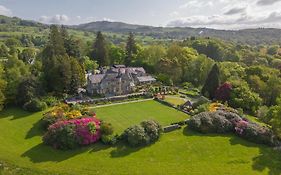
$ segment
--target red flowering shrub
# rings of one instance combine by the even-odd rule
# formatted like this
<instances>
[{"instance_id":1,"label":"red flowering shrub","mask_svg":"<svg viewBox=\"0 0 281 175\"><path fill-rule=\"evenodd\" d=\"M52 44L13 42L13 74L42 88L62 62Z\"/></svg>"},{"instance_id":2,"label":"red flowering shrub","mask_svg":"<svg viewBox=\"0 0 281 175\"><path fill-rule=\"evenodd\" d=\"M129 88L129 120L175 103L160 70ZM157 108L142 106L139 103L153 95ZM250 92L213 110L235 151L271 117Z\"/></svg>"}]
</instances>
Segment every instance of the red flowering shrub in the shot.
<instances>
[{"instance_id":1,"label":"red flowering shrub","mask_svg":"<svg viewBox=\"0 0 281 175\"><path fill-rule=\"evenodd\" d=\"M101 135L100 130L100 122L97 118L91 117L87 118L69 120L65 120L59 121L54 124L50 125L46 133L43 137L43 141L45 144L53 146L54 148L61 149L72 149L82 145L88 145L96 142L100 139Z\"/></svg>"},{"instance_id":2,"label":"red flowering shrub","mask_svg":"<svg viewBox=\"0 0 281 175\"><path fill-rule=\"evenodd\" d=\"M229 83L225 83L223 84L216 90L215 97L216 99L224 102L229 100L230 98L230 94L232 89L232 85Z\"/></svg>"}]
</instances>

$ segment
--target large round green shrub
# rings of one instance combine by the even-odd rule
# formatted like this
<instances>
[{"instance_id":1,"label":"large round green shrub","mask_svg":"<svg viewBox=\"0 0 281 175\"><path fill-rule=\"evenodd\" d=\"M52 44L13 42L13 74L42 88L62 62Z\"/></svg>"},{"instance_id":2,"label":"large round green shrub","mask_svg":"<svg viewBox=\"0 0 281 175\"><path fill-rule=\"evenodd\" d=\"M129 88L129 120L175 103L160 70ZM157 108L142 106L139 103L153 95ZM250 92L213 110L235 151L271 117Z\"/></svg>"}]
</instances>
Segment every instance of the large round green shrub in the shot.
<instances>
[{"instance_id":1,"label":"large round green shrub","mask_svg":"<svg viewBox=\"0 0 281 175\"><path fill-rule=\"evenodd\" d=\"M77 148L79 146L79 142L78 142L75 130L75 124L68 124L70 125L65 125L56 130L51 131L46 133L43 138L43 142L48 145L52 145L54 148L58 149L62 149L64 150Z\"/></svg>"},{"instance_id":2,"label":"large round green shrub","mask_svg":"<svg viewBox=\"0 0 281 175\"><path fill-rule=\"evenodd\" d=\"M231 132L234 128L234 127L230 121L225 118L226 117L221 114L223 113L215 112L205 112L201 113L192 117L191 118L188 122L188 125L190 128L203 133L224 133Z\"/></svg>"},{"instance_id":3,"label":"large round green shrub","mask_svg":"<svg viewBox=\"0 0 281 175\"><path fill-rule=\"evenodd\" d=\"M146 133L143 127L142 127L138 125L135 125L130 127L125 130L122 136L123 138L129 145L134 147L137 146L145 145L149 143L149 138Z\"/></svg>"},{"instance_id":4,"label":"large round green shrub","mask_svg":"<svg viewBox=\"0 0 281 175\"><path fill-rule=\"evenodd\" d=\"M28 111L31 112L35 112L42 111L46 109L47 109L47 104L44 102L42 102L38 99L32 99L32 100L24 104L23 108Z\"/></svg>"},{"instance_id":5,"label":"large round green shrub","mask_svg":"<svg viewBox=\"0 0 281 175\"><path fill-rule=\"evenodd\" d=\"M151 143L154 142L159 139L160 135L162 131L161 125L155 121L153 120L149 120L141 122L141 125L144 129L146 133L149 138L149 142Z\"/></svg>"},{"instance_id":6,"label":"large round green shrub","mask_svg":"<svg viewBox=\"0 0 281 175\"><path fill-rule=\"evenodd\" d=\"M131 146L137 146L146 145L154 142L158 140L162 131L162 127L161 126L158 122L151 120L146 120L148 121L144 121L139 125L132 126L126 129L123 133L121 137L123 140Z\"/></svg>"},{"instance_id":7,"label":"large round green shrub","mask_svg":"<svg viewBox=\"0 0 281 175\"><path fill-rule=\"evenodd\" d=\"M114 131L112 124L104 121L102 121L100 126L101 134L104 135L112 135Z\"/></svg>"}]
</instances>

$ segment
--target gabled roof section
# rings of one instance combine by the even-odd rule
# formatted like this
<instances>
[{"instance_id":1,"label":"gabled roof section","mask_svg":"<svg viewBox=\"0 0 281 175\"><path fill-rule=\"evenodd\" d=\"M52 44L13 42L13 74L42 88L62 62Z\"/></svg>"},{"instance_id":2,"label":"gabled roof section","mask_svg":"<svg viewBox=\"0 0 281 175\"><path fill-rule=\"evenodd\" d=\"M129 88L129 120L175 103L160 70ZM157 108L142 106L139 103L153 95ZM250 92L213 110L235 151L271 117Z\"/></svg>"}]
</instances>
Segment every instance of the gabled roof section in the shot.
<instances>
[{"instance_id":1,"label":"gabled roof section","mask_svg":"<svg viewBox=\"0 0 281 175\"><path fill-rule=\"evenodd\" d=\"M157 80L151 76L143 76L141 77L137 77L138 81L141 82L153 82Z\"/></svg>"},{"instance_id":2,"label":"gabled roof section","mask_svg":"<svg viewBox=\"0 0 281 175\"><path fill-rule=\"evenodd\" d=\"M93 74L95 75L91 75L90 74L89 79L92 84L95 84L100 83L105 76L105 74Z\"/></svg>"}]
</instances>

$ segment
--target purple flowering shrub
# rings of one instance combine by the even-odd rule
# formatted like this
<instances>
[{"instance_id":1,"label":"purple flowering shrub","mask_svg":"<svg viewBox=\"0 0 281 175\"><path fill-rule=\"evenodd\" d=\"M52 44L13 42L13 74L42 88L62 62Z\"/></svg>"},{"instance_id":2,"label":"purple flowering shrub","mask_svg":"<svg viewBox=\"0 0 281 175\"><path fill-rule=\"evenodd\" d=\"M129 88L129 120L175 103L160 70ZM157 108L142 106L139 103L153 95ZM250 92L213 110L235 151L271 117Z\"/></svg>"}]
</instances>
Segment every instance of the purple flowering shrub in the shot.
<instances>
[{"instance_id":1,"label":"purple flowering shrub","mask_svg":"<svg viewBox=\"0 0 281 175\"><path fill-rule=\"evenodd\" d=\"M80 146L88 145L96 142L100 139L101 135L100 128L100 122L97 118L93 117L89 117L87 118L76 119L68 120L62 120L55 123L49 126L47 131L43 137L43 142L48 145L52 146L57 149L72 149L76 148Z\"/></svg>"},{"instance_id":2,"label":"purple flowering shrub","mask_svg":"<svg viewBox=\"0 0 281 175\"><path fill-rule=\"evenodd\" d=\"M237 111L229 109L225 110L218 109L217 111L207 112L203 112L192 117L187 123L189 128L204 133L234 133L243 138L255 143L259 143L268 145L273 146L277 146L281 143L274 134L272 130L265 126L261 126L253 122L251 122L239 115Z\"/></svg>"},{"instance_id":3,"label":"purple flowering shrub","mask_svg":"<svg viewBox=\"0 0 281 175\"><path fill-rule=\"evenodd\" d=\"M235 133L241 137L253 142L257 143L266 144L272 146L280 146L280 143L277 137L276 137L271 129L267 127L258 125L258 124L251 122L241 121L237 123L235 129Z\"/></svg>"}]
</instances>

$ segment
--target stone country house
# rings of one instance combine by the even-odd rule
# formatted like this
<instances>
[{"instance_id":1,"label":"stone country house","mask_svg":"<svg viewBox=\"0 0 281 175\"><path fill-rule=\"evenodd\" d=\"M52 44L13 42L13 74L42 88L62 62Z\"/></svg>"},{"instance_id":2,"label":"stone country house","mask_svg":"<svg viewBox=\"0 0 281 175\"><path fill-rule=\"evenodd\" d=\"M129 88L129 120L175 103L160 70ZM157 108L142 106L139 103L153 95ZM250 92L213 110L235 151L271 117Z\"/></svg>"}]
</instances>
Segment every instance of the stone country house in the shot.
<instances>
[{"instance_id":1,"label":"stone country house","mask_svg":"<svg viewBox=\"0 0 281 175\"><path fill-rule=\"evenodd\" d=\"M146 71L141 67L127 67L123 65L114 65L110 68L105 70L102 70L100 74L96 74L88 75L87 78L87 92L92 95L94 94L98 94L108 96L114 96L130 94L130 93L134 92L135 88L140 85L146 84L150 84L156 81L156 79L146 73Z\"/></svg>"}]
</instances>

